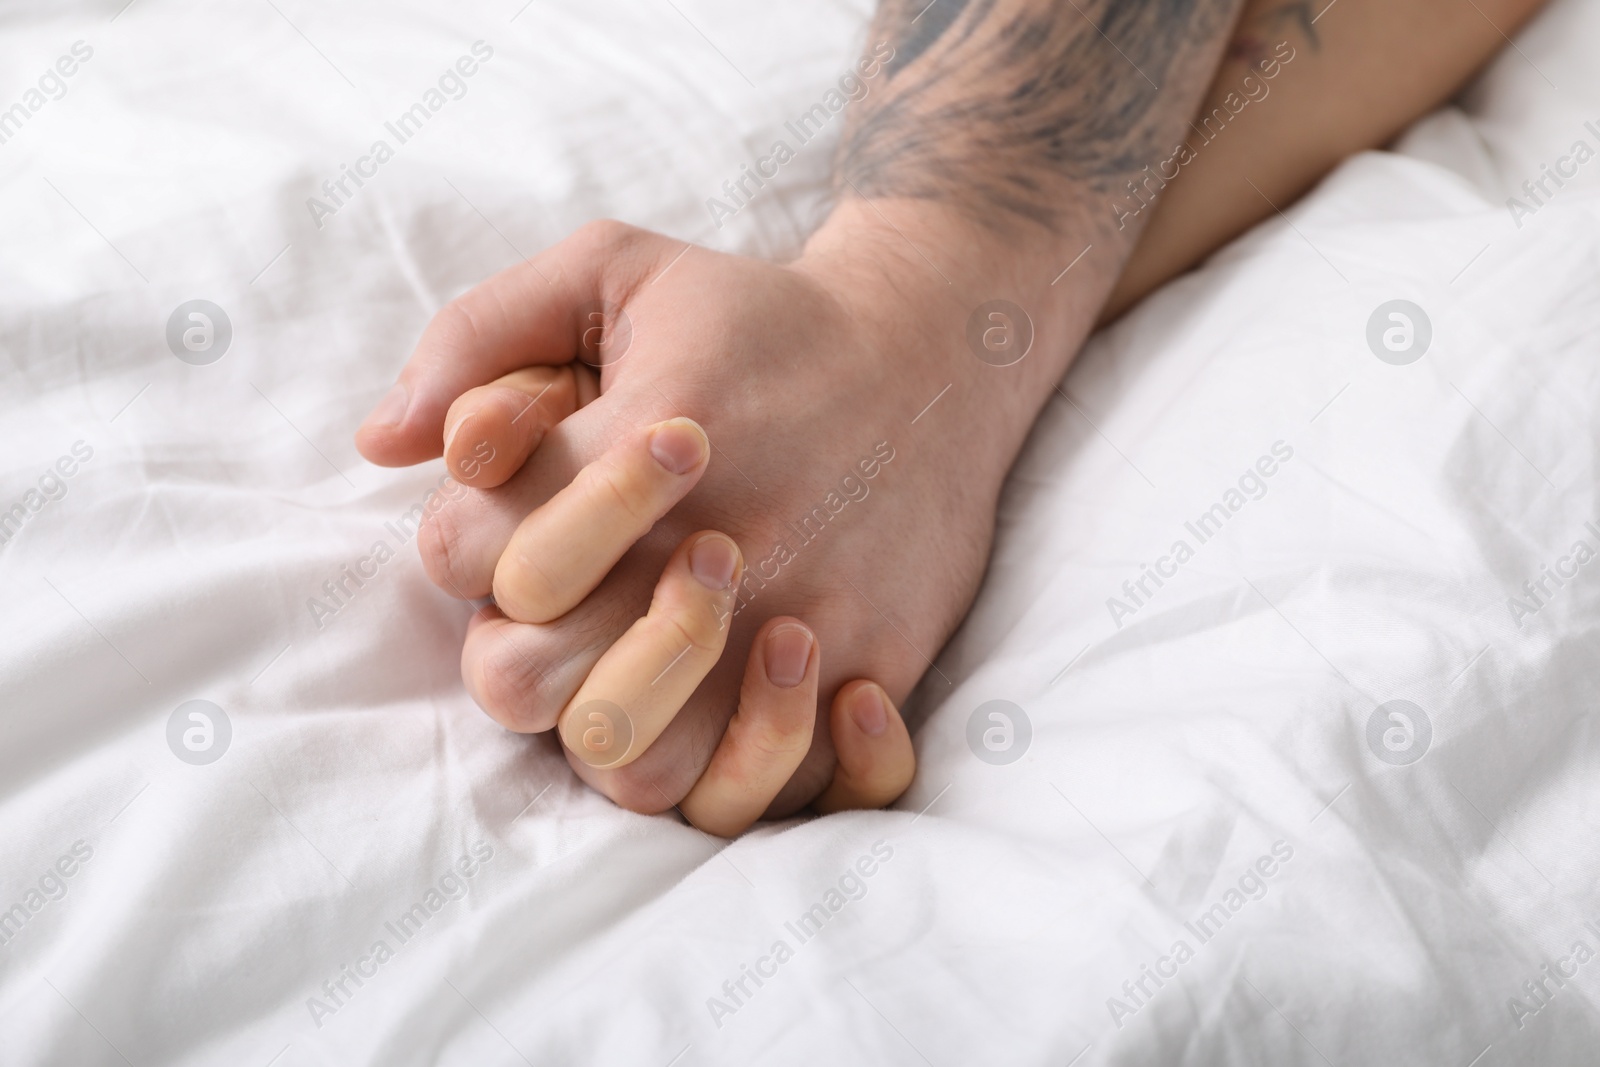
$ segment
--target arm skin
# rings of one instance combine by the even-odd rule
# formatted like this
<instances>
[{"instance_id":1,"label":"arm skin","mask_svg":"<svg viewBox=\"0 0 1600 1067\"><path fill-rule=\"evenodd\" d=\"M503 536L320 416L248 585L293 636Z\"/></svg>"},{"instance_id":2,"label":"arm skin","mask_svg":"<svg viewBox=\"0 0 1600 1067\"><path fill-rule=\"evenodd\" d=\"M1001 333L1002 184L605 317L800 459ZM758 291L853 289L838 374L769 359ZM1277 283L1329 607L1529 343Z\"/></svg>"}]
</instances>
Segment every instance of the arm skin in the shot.
<instances>
[{"instance_id":1,"label":"arm skin","mask_svg":"<svg viewBox=\"0 0 1600 1067\"><path fill-rule=\"evenodd\" d=\"M1447 101L1546 1L1534 0L1338 0L1334 8L1325 0L1254 0L1247 12L1198 117L1212 115L1230 93L1269 94L1250 104L1218 134L1219 124L1192 129L1184 140L1194 153L1147 215L1153 215L1103 312L1102 321L1110 321L1158 286L1190 268L1238 234L1289 205L1348 155L1384 145L1413 121ZM1255 66L1282 42L1295 57L1268 83Z\"/></svg>"},{"instance_id":2,"label":"arm skin","mask_svg":"<svg viewBox=\"0 0 1600 1067\"><path fill-rule=\"evenodd\" d=\"M885 0L874 21L868 42L888 41L895 49L884 84L854 108L835 168L839 205L809 243L800 263L836 263L839 272L867 272L862 284L899 293L892 329L938 352L965 330L969 311L989 299L1007 299L1023 307L1037 333L1028 359L1002 370L951 354L952 399L974 407L995 431L975 446L986 469L1003 477L1025 434L1089 332L1293 200L1351 153L1381 145L1454 93L1545 0L1332 0L1313 3L1257 0L1241 7L1225 0L953 0ZM1283 41L1295 59L1280 66L1266 99L1250 105L1214 141L1204 142L1199 124ZM1160 191L1147 178L1182 142L1200 147ZM1132 182L1154 205L1130 216Z\"/></svg>"},{"instance_id":3,"label":"arm skin","mask_svg":"<svg viewBox=\"0 0 1600 1067\"><path fill-rule=\"evenodd\" d=\"M910 343L938 364L933 374L952 385L946 402L964 406L962 421L986 428L968 439L966 506L991 518L1001 483L1031 425L1095 323L1147 219L1121 224L1109 206L1116 194L1180 141L1223 57L1242 5L1240 0L934 0L885 0L869 32L869 50L884 41L894 49L879 83L851 111L836 165L837 208L811 239L796 266L823 278L848 277L850 291L884 294L865 331L878 331L879 349L891 354ZM1000 369L975 357L966 340L968 321L979 305L1000 298L1023 308L1035 333L1028 356Z\"/></svg>"},{"instance_id":4,"label":"arm skin","mask_svg":"<svg viewBox=\"0 0 1600 1067\"><path fill-rule=\"evenodd\" d=\"M517 526L625 433L680 414L699 421L717 450L700 483L638 542L585 601L549 624L497 616L468 634L462 671L480 704L515 730L548 730L600 657L644 611L673 548L696 530L724 530L758 560L856 464L874 440L894 441L868 503L805 542L735 620L726 653L648 752L604 776L574 759L577 773L627 808L657 812L684 798L706 767L732 715L753 632L779 618L804 619L824 650L812 747L768 813L792 813L838 780L826 705L853 678L879 679L891 703L902 701L965 614L983 575L1000 487L1031 424L1102 311L1132 253L1121 306L1271 210L1247 206L1224 164L1254 143L1265 169L1251 178L1269 195L1301 189L1352 147L1377 142L1449 91L1489 47L1416 69L1434 72L1382 106L1355 108L1353 140L1325 149L1257 126L1299 129L1290 77L1315 72L1309 37L1272 91L1170 185L1171 200L1130 217L1112 205L1185 137L1222 59L1243 0L890 0L876 16L869 52L894 52L850 114L837 166L838 206L795 262L782 266L712 252L614 223L596 224L451 302L428 328L399 384L357 436L364 456L398 466L440 455L446 411L459 396L530 365L562 366L576 357L581 308L619 304L641 328L627 358L603 367L599 396L553 425L535 453L508 481L429 515L417 540L432 577L459 596L484 596ZM968 342L978 307L997 298L1022 306L1035 334L1025 358L999 367ZM1264 45L1304 28L1256 4L1213 95ZM1385 14L1378 0L1343 0L1314 27L1326 51L1341 10ZM823 808L868 801L834 790L822 797ZM1394 0L1395 7L1428 9L1457 0ZM1513 0L1459 0L1498 13ZM1324 91L1308 91L1305 108L1320 107ZM850 763L848 732L838 762Z\"/></svg>"},{"instance_id":5,"label":"arm skin","mask_svg":"<svg viewBox=\"0 0 1600 1067\"><path fill-rule=\"evenodd\" d=\"M1217 68L1242 0L925 0L916 6L896 0L880 10L872 33L893 52L867 98L854 105L837 171L841 203L795 262L782 267L704 251L682 258L682 244L613 224L589 229L541 255L530 273L515 267L440 312L402 378L402 408L361 431L362 451L376 462L412 462L437 454L445 409L463 391L528 363L572 358L552 333L575 300L610 301L641 325L626 358L603 367L599 397L556 425L510 482L432 516L418 540L431 576L466 597L515 581L552 547L531 543L502 558L516 524L623 432L677 413L698 420L718 450L700 483L631 549L587 600L552 622L508 612L495 642L469 635L462 672L486 709L525 730L546 729L569 708L574 686L647 599L665 548L699 528L728 532L761 567L776 543L796 546L735 617L727 654L648 749L626 765L600 770L573 762L585 780L634 810L659 810L684 796L706 765L728 719L750 633L776 615L805 620L824 649L817 729L806 758L770 810L784 815L812 801L834 780L835 754L823 703L850 678L876 678L894 703L904 698L965 614L983 576L1000 488L1026 432L1092 325L1135 238L1104 209L1108 196L1181 134ZM1030 356L1001 369L968 347L968 321L980 304L1000 297L1028 308L1039 333ZM885 457L870 502L814 538L798 525L874 447ZM1063 268L1092 242L1095 247L1058 287ZM524 663L544 664L530 681Z\"/></svg>"},{"instance_id":6,"label":"arm skin","mask_svg":"<svg viewBox=\"0 0 1600 1067\"><path fill-rule=\"evenodd\" d=\"M1242 7L1204 0L1115 0L1045 4L1023 0L886 0L867 39L895 47L882 84L853 110L836 164L837 209L809 244L802 261L865 272L898 296L892 335L917 337L928 351L945 351L975 305L1000 296L1024 307L1038 333L1028 359L999 369L956 354L946 367L954 381L950 399L976 410L989 431L984 461L994 480L974 479L969 506L994 510L986 486L998 486L1025 433L1089 331L1297 198L1348 155L1383 144L1455 93L1542 6L1545 0L1331 0L1337 7L1282 0L1252 0ZM1244 95L1259 94L1263 62L1282 54L1281 45L1300 62L1279 62L1269 92L1206 142L1201 122L1254 76ZM1129 217L1128 187L1189 142L1200 147L1147 208Z\"/></svg>"}]
</instances>

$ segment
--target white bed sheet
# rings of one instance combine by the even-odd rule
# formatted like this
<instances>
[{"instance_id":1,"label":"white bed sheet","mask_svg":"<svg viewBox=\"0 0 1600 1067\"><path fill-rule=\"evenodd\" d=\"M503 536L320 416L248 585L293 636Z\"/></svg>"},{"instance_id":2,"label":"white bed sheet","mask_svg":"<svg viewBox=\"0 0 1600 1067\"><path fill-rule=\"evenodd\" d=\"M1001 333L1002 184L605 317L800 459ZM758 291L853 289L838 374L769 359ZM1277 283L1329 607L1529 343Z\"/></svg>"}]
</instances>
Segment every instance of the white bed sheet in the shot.
<instances>
[{"instance_id":1,"label":"white bed sheet","mask_svg":"<svg viewBox=\"0 0 1600 1067\"><path fill-rule=\"evenodd\" d=\"M356 457L349 436L442 301L592 217L610 215L731 250L791 251L825 208L828 143L810 145L752 207L718 231L702 203L842 73L865 34L866 2L753 9L730 1L339 5L105 0L4 14L2 109L81 40L93 53L0 149L1 511L23 503L23 525L0 549L5 744L0 746L0 910L23 906L0 948L0 1064L960 1063L1126 1064L1583 1063L1596 1045L1600 961L1562 963L1578 940L1600 952L1600 773L1593 727L1600 565L1584 566L1533 615L1514 620L1507 600L1595 531L1600 165L1589 165L1519 229L1503 201L1600 120L1600 10L1558 0L1463 100L1384 153L1352 159L1286 219L1264 225L1092 342L1012 474L984 594L922 693L919 780L895 811L774 825L726 847L677 822L622 812L577 783L549 742L509 736L475 710L456 673L467 607L433 590L396 522L441 472L376 470ZM493 55L414 139L320 229L304 203L479 40ZM1162 587L1116 621L1106 604L1277 445L1273 476ZM1405 367L1379 362L1365 345L1368 315L1392 298L1422 305L1435 331L1428 355ZM178 362L163 337L170 312L197 297L227 310L232 347L209 367ZM976 760L965 740L974 709L1000 698L1026 709L1032 744L1009 766ZM1366 743L1373 708L1402 698L1424 709L1433 741L1420 762L1388 765ZM168 718L190 699L224 708L233 736L221 760L191 767L168 749ZM398 554L320 627L306 602L383 538ZM1525 988L1545 963L1576 970L1542 1006ZM1226 921L1190 930L1218 902ZM393 925L421 902L419 930ZM793 925L820 903L821 929Z\"/></svg>"}]
</instances>

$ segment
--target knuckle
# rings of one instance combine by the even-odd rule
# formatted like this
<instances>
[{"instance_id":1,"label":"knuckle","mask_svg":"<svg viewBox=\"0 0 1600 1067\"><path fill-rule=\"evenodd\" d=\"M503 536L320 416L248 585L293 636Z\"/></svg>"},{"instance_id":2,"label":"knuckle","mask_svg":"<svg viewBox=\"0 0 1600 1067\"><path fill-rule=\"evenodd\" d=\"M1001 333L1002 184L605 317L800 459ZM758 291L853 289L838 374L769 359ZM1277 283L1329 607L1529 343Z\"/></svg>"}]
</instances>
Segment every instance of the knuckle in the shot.
<instances>
[{"instance_id":1,"label":"knuckle","mask_svg":"<svg viewBox=\"0 0 1600 1067\"><path fill-rule=\"evenodd\" d=\"M752 722L737 716L729 725L729 731L738 745L754 755L764 764L798 764L810 746L811 734L808 723L802 720L788 722L767 720L759 722Z\"/></svg>"},{"instance_id":2,"label":"knuckle","mask_svg":"<svg viewBox=\"0 0 1600 1067\"><path fill-rule=\"evenodd\" d=\"M548 622L561 614L557 607L563 604L569 587L547 571L536 558L520 552L507 551L494 568L493 590L497 601L508 616L519 622L532 623Z\"/></svg>"},{"instance_id":3,"label":"knuckle","mask_svg":"<svg viewBox=\"0 0 1600 1067\"><path fill-rule=\"evenodd\" d=\"M529 652L510 640L497 642L486 652L480 670L480 684L487 711L508 728L525 732L543 731L553 726L560 706L555 701L550 677Z\"/></svg>"},{"instance_id":4,"label":"knuckle","mask_svg":"<svg viewBox=\"0 0 1600 1067\"><path fill-rule=\"evenodd\" d=\"M424 516L417 529L417 546L425 571L436 586L452 595L465 598L458 590L458 567L460 531L446 509Z\"/></svg>"},{"instance_id":5,"label":"knuckle","mask_svg":"<svg viewBox=\"0 0 1600 1067\"><path fill-rule=\"evenodd\" d=\"M614 250L631 243L645 232L636 227L615 219L603 218L587 222L575 232L574 237L585 246L600 251Z\"/></svg>"},{"instance_id":6,"label":"knuckle","mask_svg":"<svg viewBox=\"0 0 1600 1067\"><path fill-rule=\"evenodd\" d=\"M567 239L564 258L575 266L584 265L591 269L599 268L602 293L606 299L618 304L626 304L629 296L662 258L669 241L657 234L614 219L600 219L584 224Z\"/></svg>"},{"instance_id":7,"label":"knuckle","mask_svg":"<svg viewBox=\"0 0 1600 1067\"><path fill-rule=\"evenodd\" d=\"M675 647L687 646L702 653L715 654L720 652L727 632L726 617L720 605L710 605L697 603L685 610L681 609L666 618L665 622L667 638L675 643Z\"/></svg>"},{"instance_id":8,"label":"knuckle","mask_svg":"<svg viewBox=\"0 0 1600 1067\"><path fill-rule=\"evenodd\" d=\"M585 479L585 489L588 501L596 507L612 513L620 513L631 527L652 523L655 517L655 494L649 477L635 467L602 458L591 467L592 474Z\"/></svg>"}]
</instances>

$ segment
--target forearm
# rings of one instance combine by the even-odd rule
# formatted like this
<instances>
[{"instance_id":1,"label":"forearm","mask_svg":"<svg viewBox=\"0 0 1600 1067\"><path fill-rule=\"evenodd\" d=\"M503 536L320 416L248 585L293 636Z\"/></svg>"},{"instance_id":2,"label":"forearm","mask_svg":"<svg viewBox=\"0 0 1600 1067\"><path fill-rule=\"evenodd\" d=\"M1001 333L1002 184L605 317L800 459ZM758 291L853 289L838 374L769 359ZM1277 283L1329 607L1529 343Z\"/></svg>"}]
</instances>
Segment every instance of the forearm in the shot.
<instances>
[{"instance_id":1,"label":"forearm","mask_svg":"<svg viewBox=\"0 0 1600 1067\"><path fill-rule=\"evenodd\" d=\"M1284 208L1351 153L1384 145L1413 121L1446 101L1542 5L1542 0L1339 0L1335 7L1326 0L1252 0L1217 77L1187 134L1164 155L1156 176L1166 187L1153 208L1126 194L1107 209L1151 218L1102 316L1108 321L1159 285L1192 266L1244 230Z\"/></svg>"},{"instance_id":2,"label":"forearm","mask_svg":"<svg viewBox=\"0 0 1600 1067\"><path fill-rule=\"evenodd\" d=\"M881 6L869 39L895 49L872 93L854 107L837 162L838 209L808 245L806 260L892 294L882 312L897 335L917 336L929 350L947 352L952 401L977 406L996 417L994 462L1006 465L1093 323L1134 245L1142 220L1120 221L1106 206L1180 139L1212 78L1232 30L1240 0L898 0ZM1006 300L1024 310L1035 336L1025 360L1001 369L966 349L967 322L980 304Z\"/></svg>"}]
</instances>

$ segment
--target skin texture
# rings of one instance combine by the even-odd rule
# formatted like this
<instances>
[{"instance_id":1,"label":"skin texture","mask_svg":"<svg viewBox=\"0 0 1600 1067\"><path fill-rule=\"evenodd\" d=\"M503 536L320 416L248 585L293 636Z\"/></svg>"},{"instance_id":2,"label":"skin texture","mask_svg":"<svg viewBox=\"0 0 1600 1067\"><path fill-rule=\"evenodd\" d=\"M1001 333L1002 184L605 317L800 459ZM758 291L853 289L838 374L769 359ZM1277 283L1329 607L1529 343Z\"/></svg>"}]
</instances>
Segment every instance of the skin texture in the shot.
<instances>
[{"instance_id":1,"label":"skin texture","mask_svg":"<svg viewBox=\"0 0 1600 1067\"><path fill-rule=\"evenodd\" d=\"M844 302L849 271L829 269L827 285L805 272L697 250L673 264L682 244L617 226L600 226L535 261L545 274L572 273L563 257L608 264L606 279L617 280L622 262L636 268L618 302L636 322L660 322L660 333L639 328L627 356L602 372L602 395L549 430L532 460L506 484L445 507L420 537L426 567L442 588L481 597L501 579L500 559L527 515L571 483L579 470L646 427L685 412L705 428L713 448L699 484L623 556L595 593L553 622L520 621L497 626L494 642L469 637L463 668L475 697L502 722L547 729L602 655L645 610L668 554L690 534L707 528L733 534L748 559L780 577L741 585L745 605L731 622L726 656L692 701L709 701L703 718L677 717L645 755L607 777L582 764L577 772L634 807L660 811L688 793L736 704L741 672L755 627L773 615L795 616L816 630L824 650L822 701L850 679L869 676L902 695L928 665L906 642L936 648L960 616L980 574L987 543L945 526L917 521L925 502L941 496L953 511L993 511L992 497L970 508L966 496L974 479L998 485L1004 462L992 451L974 451L926 417L908 434L909 421L948 381L925 352L891 368L875 357L880 335L860 329L861 313ZM523 268L482 291L423 344L452 347L451 367L473 361L462 352L498 330L489 319L496 307L529 308L549 298L538 272ZM941 610L886 626L869 602L925 583L931 575L949 591ZM792 528L823 506L827 525L808 543ZM835 516L827 508L847 477L859 496ZM908 548L906 556L873 566L887 537ZM830 758L799 801L809 800L831 780ZM512 324L506 359L525 358L519 325ZM797 556L774 572L774 548L787 540ZM685 318L676 310L699 304L705 313ZM835 423L850 426L849 434L818 432ZM722 384L729 372L741 376L739 390ZM965 467L978 469L978 478L950 474Z\"/></svg>"},{"instance_id":2,"label":"skin texture","mask_svg":"<svg viewBox=\"0 0 1600 1067\"><path fill-rule=\"evenodd\" d=\"M1383 146L1421 116L1443 104L1544 5L1543 0L1339 0L1337 4L1256 0L1247 10L1212 87L1183 141L1195 155L1164 188L1155 206L1140 213L1149 223L1101 316L1109 322L1155 288L1193 266L1230 239L1288 206L1352 153ZM1216 124L1202 130L1197 120L1223 106L1228 93L1245 94L1247 76L1265 84L1269 95L1249 105L1218 134ZM1272 79L1263 79L1259 64L1272 58L1281 44L1294 56ZM1125 189L1117 202L1136 210ZM1170 158L1174 144L1151 160Z\"/></svg>"},{"instance_id":3,"label":"skin texture","mask_svg":"<svg viewBox=\"0 0 1600 1067\"><path fill-rule=\"evenodd\" d=\"M596 588L559 617L510 602L475 619L462 659L469 690L492 715L516 730L550 729L611 645L648 613L656 583L670 580L672 554L699 530L726 532L747 561L721 655L654 744L621 767L598 769L568 754L578 774L627 807L656 812L678 803L696 824L735 833L792 769L769 811L781 815L815 799L819 811L887 803L910 781L909 739L895 709L959 621L982 579L999 487L1027 431L1109 298L1113 313L1272 210L1255 189L1290 198L1351 148L1375 143L1434 103L1490 52L1486 36L1435 0L1348 0L1316 22L1304 4L1254 3L1229 45L1236 4L1214 0L1107 0L1060 6L1031 0L943 0L936 5L885 3L868 39L887 43L886 78L851 109L837 167L838 207L796 262L782 266L714 253L616 223L597 223L441 310L401 378L400 397L357 435L367 458L394 466L437 456L448 432L452 470L479 490L439 512L419 539L429 572L443 588L470 598L518 581L558 547L527 539L507 554L523 521L619 443L666 419L688 416L705 429L711 450L697 483L620 556ZM1244 74L1292 37L1300 60L1273 83L1274 100L1245 114L1162 190L1161 210L1113 207ZM1448 56L1372 70L1357 60L1360 50L1391 46L1396 23L1422 12L1443 24ZM816 641L801 695L761 683L767 634L802 626ZM968 328L980 305L1001 298L1022 308L978 337L1032 327L1032 347L1014 364L974 348ZM1339 155L1295 132L1334 111ZM1388 103L1341 108L1356 75ZM1143 225L1157 220L1117 282ZM1538 4L1499 0L1490 7L1528 12Z\"/></svg>"},{"instance_id":4,"label":"skin texture","mask_svg":"<svg viewBox=\"0 0 1600 1067\"><path fill-rule=\"evenodd\" d=\"M985 0L933 5L896 0L880 8L873 35L904 43L888 66L887 90L866 100L847 137L839 163L839 182L857 195L874 199L911 198L960 204L981 224L1024 221L1059 232L1072 222L1077 196L1108 191L1122 176L1141 167L1164 146L1163 135L1174 126L1173 93L1160 90L1170 82L1194 85L1198 76L1208 75L1213 51L1184 48L1190 38L1217 42L1231 18L1234 5L1206 0L1151 0L1070 6Z\"/></svg>"},{"instance_id":5,"label":"skin texture","mask_svg":"<svg viewBox=\"0 0 1600 1067\"><path fill-rule=\"evenodd\" d=\"M505 484L444 507L418 536L427 568L441 587L467 597L489 593L517 525L621 437L676 415L704 426L713 451L698 485L625 554L595 592L556 621L511 622L494 646L469 644L463 668L498 715L540 721L567 703L601 655L644 612L672 551L694 530L725 531L758 564L788 538L792 556L731 620L726 654L648 752L606 777L574 758L576 771L625 806L652 812L684 797L707 765L734 709L754 630L777 614L805 620L828 653L821 666L819 710L852 678L875 678L898 704L965 613L984 571L999 487L1031 423L1090 326L1134 238L1079 207L1187 121L1222 52L1237 5L1231 0L1148 0L1080 5L1085 15L1065 17L1043 0L997 0L967 7L857 109L840 169L841 204L797 263L781 266L698 250L616 224L599 224L449 305L430 328L405 374L402 418L365 427L357 442L375 462L410 463L439 453L446 411L461 393L528 365L566 363L579 353L587 307L620 308L632 337L626 353L600 367L600 397L550 428L530 461ZM981 302L1005 297L1029 309L1037 333L1029 359L999 369L968 347L967 322ZM829 787L836 759L822 715L810 751L774 808L793 811ZM842 481L881 454L868 496L840 506ZM904 44L912 17L897 7L881 13L875 34ZM1089 238L1104 249L1058 288L1050 283ZM803 540L792 529L820 506L828 516L823 532ZM1122 34L1153 32L1151 41L1111 43L1096 23ZM1143 74L1118 49L1135 48Z\"/></svg>"}]
</instances>

